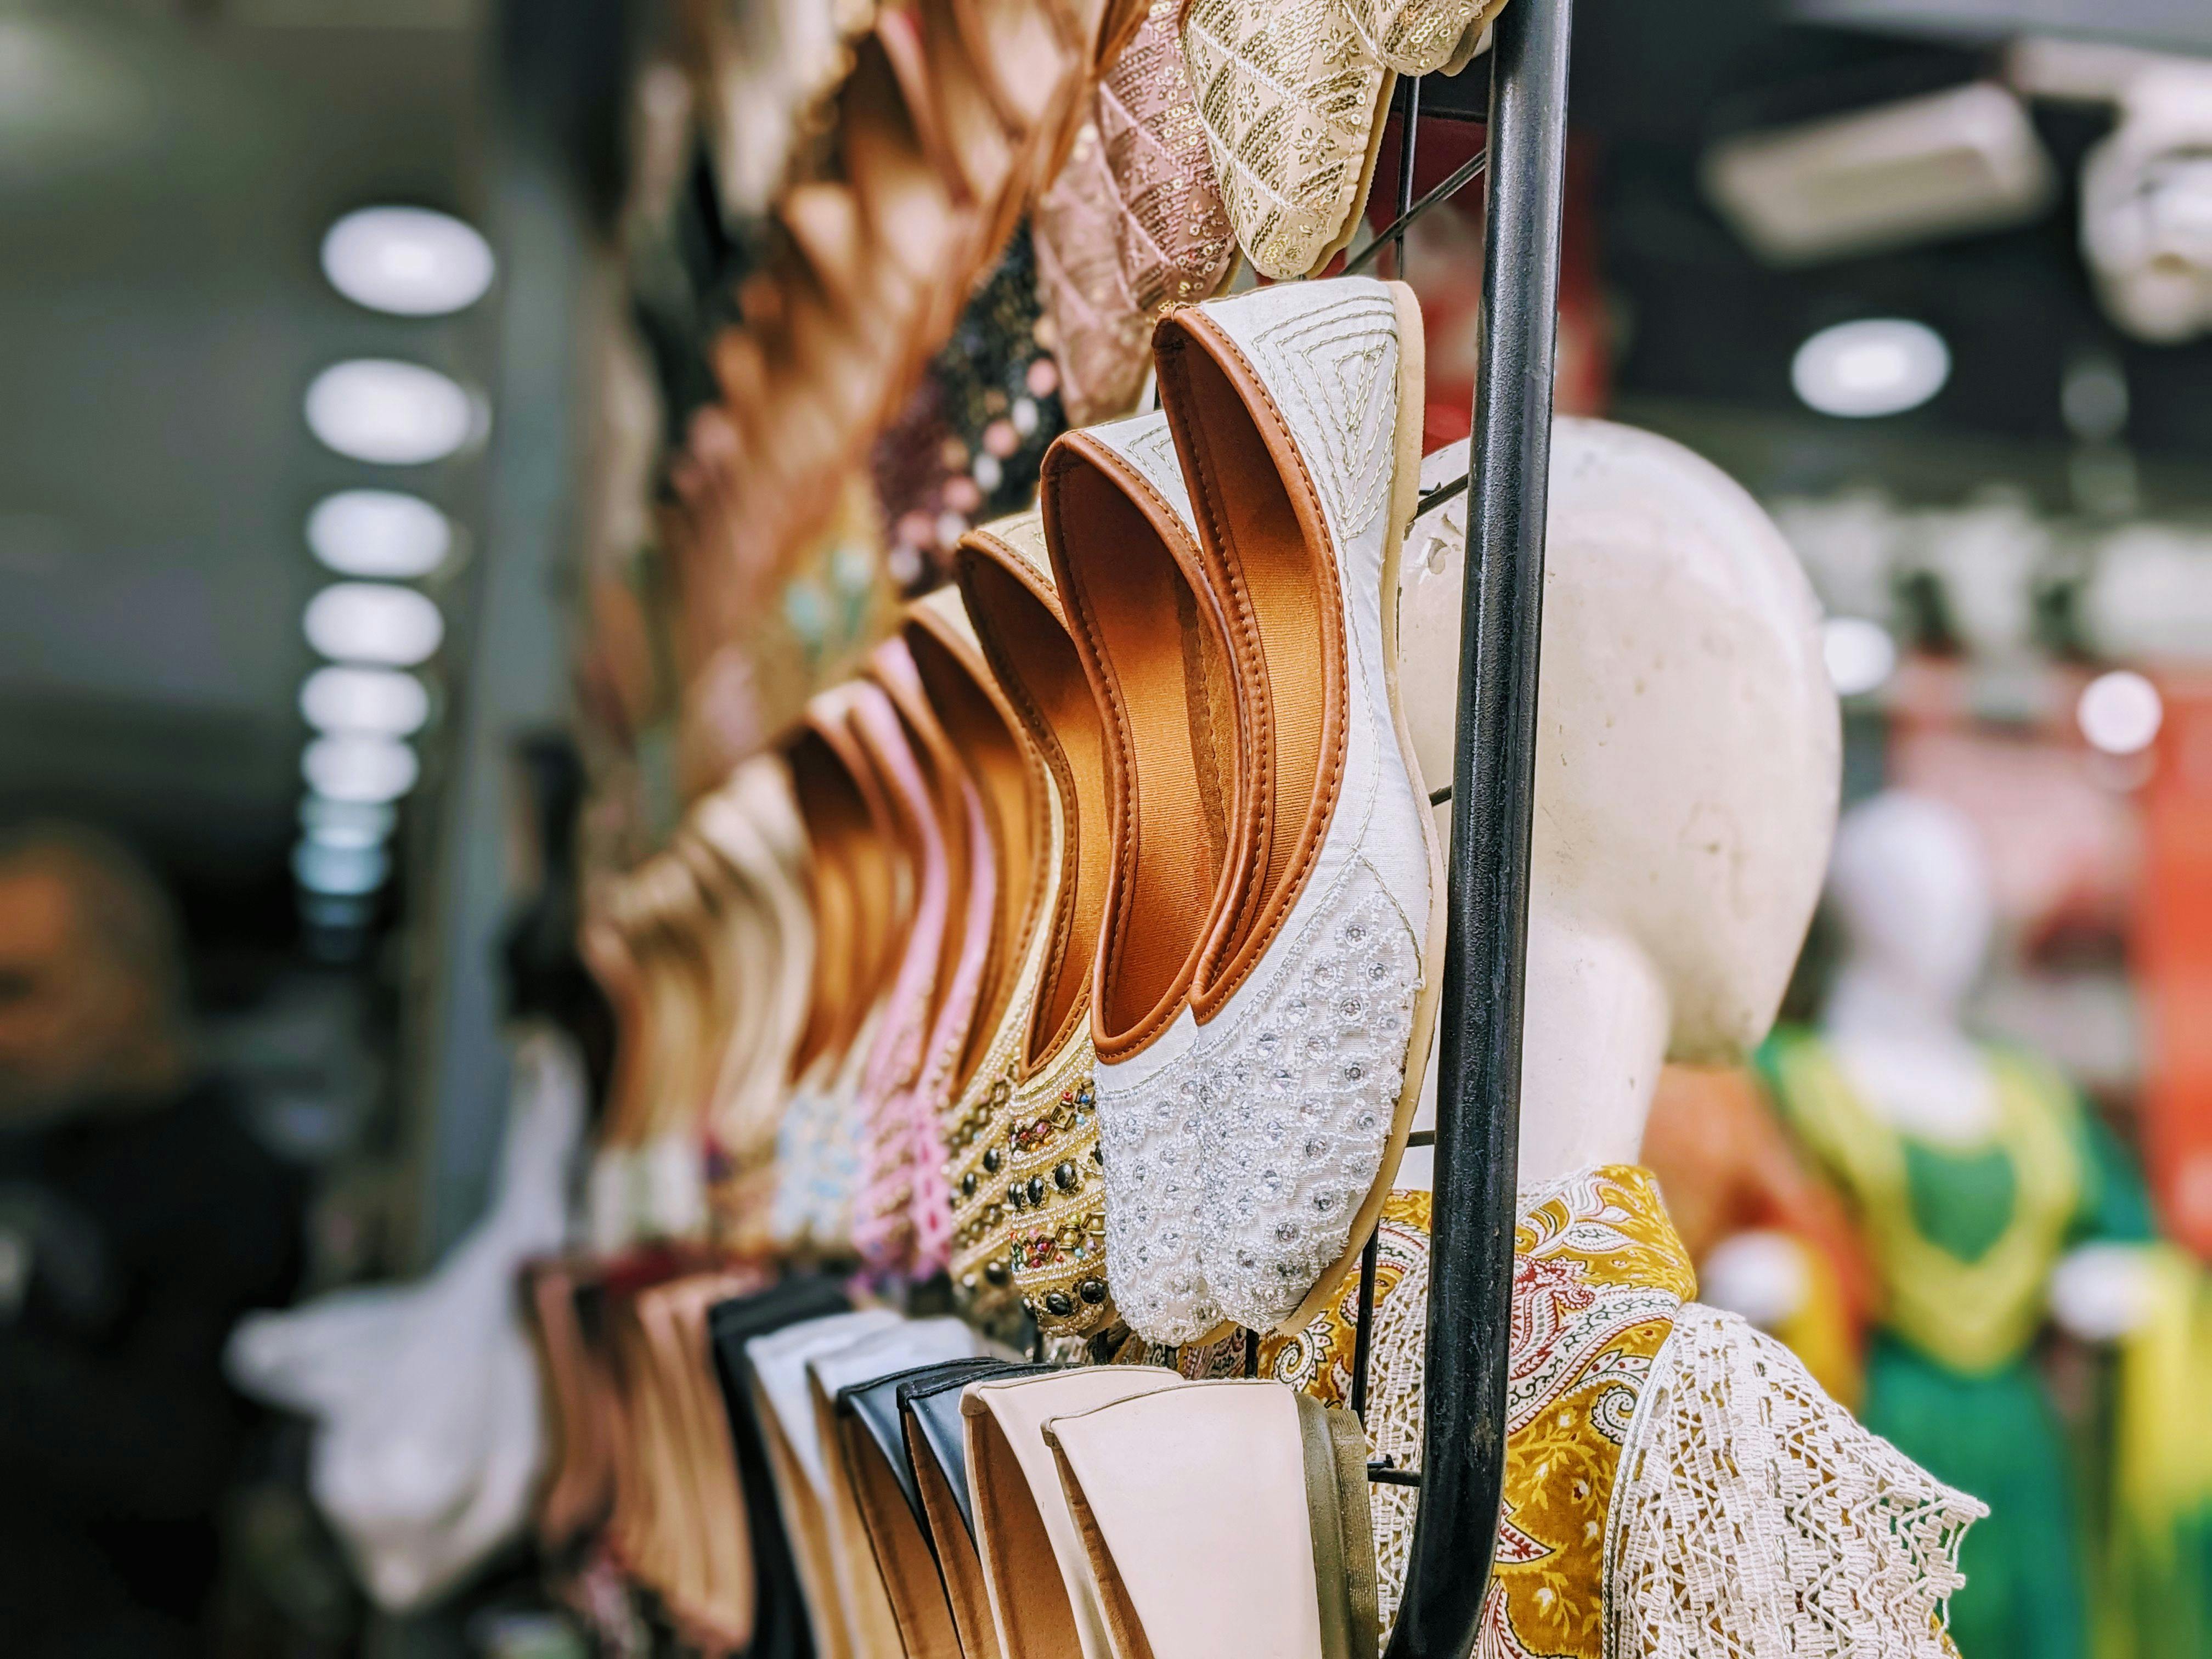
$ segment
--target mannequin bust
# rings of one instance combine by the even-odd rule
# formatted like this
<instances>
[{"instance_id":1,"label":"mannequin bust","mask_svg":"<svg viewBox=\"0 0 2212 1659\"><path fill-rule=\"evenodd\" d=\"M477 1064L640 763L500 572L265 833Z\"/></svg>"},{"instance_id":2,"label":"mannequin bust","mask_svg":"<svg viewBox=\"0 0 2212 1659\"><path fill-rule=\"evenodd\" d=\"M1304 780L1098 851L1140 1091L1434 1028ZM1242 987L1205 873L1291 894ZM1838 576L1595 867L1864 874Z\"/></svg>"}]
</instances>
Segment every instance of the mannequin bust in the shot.
<instances>
[{"instance_id":1,"label":"mannequin bust","mask_svg":"<svg viewBox=\"0 0 2212 1659\"><path fill-rule=\"evenodd\" d=\"M1972 824L1956 810L1932 799L1893 790L1853 807L1839 828L1828 882L1829 900L1844 939L1844 960L1821 1012L1820 1025L1846 1074L1871 1108L1903 1132L1940 1145L1971 1145L1986 1139L1996 1121L1996 1097L1980 1049L1960 1027L1960 1007L1981 971L1994 926L1994 904L1986 863Z\"/></svg>"},{"instance_id":2,"label":"mannequin bust","mask_svg":"<svg viewBox=\"0 0 2212 1659\"><path fill-rule=\"evenodd\" d=\"M1995 904L1985 854L1972 823L1956 809L1932 799L1893 789L1854 806L1839 827L1828 884L1829 902L1843 934L1846 957L1820 1014L1821 1032L1860 1098L1900 1132L1939 1146L1971 1147L1987 1141L1997 1127L1998 1100L1984 1050L1963 1029L1962 1006L1984 966L1995 925ZM2054 1269L2050 1291L2052 1317L2080 1340L2110 1341L2135 1328L2147 1308L2149 1291L2139 1249L2132 1245L2092 1242L2070 1250Z\"/></svg>"},{"instance_id":3,"label":"mannequin bust","mask_svg":"<svg viewBox=\"0 0 2212 1659\"><path fill-rule=\"evenodd\" d=\"M1837 701L1821 656L1818 605L1794 555L1763 509L1719 470L1671 441L1611 422L1564 417L1554 422L1550 484L1521 1113L1520 1183L1530 1188L1598 1164L1635 1164L1662 1062L1740 1059L1772 1023L1819 893L1838 803L1841 738ZM1401 671L1407 714L1425 775L1451 777L1466 516L1464 496L1419 522L1407 539L1401 577ZM1467 447L1455 444L1424 465L1425 489L1464 472Z\"/></svg>"}]
</instances>

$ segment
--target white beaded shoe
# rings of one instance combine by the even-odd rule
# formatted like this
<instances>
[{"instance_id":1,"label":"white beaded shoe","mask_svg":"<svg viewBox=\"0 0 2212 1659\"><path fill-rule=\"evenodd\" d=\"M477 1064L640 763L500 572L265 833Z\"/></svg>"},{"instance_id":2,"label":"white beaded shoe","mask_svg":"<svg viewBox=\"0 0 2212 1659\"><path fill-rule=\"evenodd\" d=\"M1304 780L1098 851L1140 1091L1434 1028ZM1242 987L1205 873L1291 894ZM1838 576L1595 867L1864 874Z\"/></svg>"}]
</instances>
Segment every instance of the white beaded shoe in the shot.
<instances>
[{"instance_id":1,"label":"white beaded shoe","mask_svg":"<svg viewBox=\"0 0 2212 1659\"><path fill-rule=\"evenodd\" d=\"M1155 340L1161 398L1183 464L1206 558L1236 644L1239 768L1229 881L1190 990L1203 1109L1200 1256L1206 1285L1226 1316L1256 1329L1297 1329L1317 1310L1372 1226L1401 1159L1424 1073L1442 949L1442 865L1419 765L1398 704L1395 601L1402 534L1417 506L1424 343L1414 296L1403 285L1349 278L1280 286L1169 313Z\"/></svg>"},{"instance_id":2,"label":"white beaded shoe","mask_svg":"<svg viewBox=\"0 0 2212 1659\"><path fill-rule=\"evenodd\" d=\"M1235 813L1236 736L1232 653L1204 569L1182 477L1164 416L1156 414L1064 434L1047 454L1039 497L1054 577L1105 729L1111 826L1091 1015L1097 1062L1094 1080L1105 1187L1107 1283L1128 1325L1153 1341L1173 1344L1206 1339L1224 1325L1200 1268L1201 1104L1200 1037L1188 994L1224 886Z\"/></svg>"}]
</instances>

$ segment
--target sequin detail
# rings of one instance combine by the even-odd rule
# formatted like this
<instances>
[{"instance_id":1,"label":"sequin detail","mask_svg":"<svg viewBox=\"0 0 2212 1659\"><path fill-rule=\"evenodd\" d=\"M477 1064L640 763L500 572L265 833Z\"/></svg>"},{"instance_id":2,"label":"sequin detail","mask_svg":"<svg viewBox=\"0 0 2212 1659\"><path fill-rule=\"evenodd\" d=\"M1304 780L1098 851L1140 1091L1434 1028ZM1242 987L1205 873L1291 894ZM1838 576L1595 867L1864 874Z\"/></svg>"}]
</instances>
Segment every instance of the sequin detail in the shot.
<instances>
[{"instance_id":1,"label":"sequin detail","mask_svg":"<svg viewBox=\"0 0 2212 1659\"><path fill-rule=\"evenodd\" d=\"M1270 957L1267 984L1249 1014L1225 1034L1204 1069L1209 1109L1199 1148L1204 1182L1199 1255L1206 1284L1225 1316L1263 1331L1290 1317L1348 1246L1351 1224L1376 1178L1401 1091L1421 966L1415 933L1375 873L1364 861L1351 866L1339 888L1322 899L1316 925Z\"/></svg>"},{"instance_id":2,"label":"sequin detail","mask_svg":"<svg viewBox=\"0 0 2212 1659\"><path fill-rule=\"evenodd\" d=\"M1278 280L1308 276L1343 245L1363 203L1371 168L1371 146L1390 80L1380 64L1362 47L1340 0L1192 0L1182 31L1186 58L1231 224L1243 249L1261 272Z\"/></svg>"}]
</instances>

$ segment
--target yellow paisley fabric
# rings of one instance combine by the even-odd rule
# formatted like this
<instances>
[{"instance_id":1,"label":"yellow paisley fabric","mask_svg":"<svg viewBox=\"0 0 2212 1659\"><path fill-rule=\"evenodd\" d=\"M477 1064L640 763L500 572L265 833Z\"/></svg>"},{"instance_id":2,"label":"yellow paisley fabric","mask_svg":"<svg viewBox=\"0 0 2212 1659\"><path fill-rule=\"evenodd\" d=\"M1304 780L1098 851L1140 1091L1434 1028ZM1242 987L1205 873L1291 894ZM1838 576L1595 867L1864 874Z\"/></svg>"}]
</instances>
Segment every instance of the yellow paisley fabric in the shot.
<instances>
[{"instance_id":1,"label":"yellow paisley fabric","mask_svg":"<svg viewBox=\"0 0 2212 1659\"><path fill-rule=\"evenodd\" d=\"M1696 1282L1692 1264L1662 1205L1656 1177L1639 1167L1594 1168L1523 1195L1516 1237L1504 1505L1492 1582L1478 1651L1506 1659L1604 1659L1604 1568L1620 1455L1645 1382ZM1358 1273L1355 1267L1322 1313L1297 1335L1261 1340L1256 1372L1292 1383L1328 1405L1348 1404L1357 1316ZM1431 1197L1427 1192L1396 1191L1385 1201L1375 1293L1378 1328L1395 1294L1426 1297ZM1418 1415L1421 1375L1417 1356L1378 1352L1370 1378L1369 1433ZM1406 1487L1376 1487L1376 1529L1385 1610L1395 1608L1413 1504ZM1135 1345L1120 1358L1170 1364L1193 1378L1243 1375L1243 1333L1178 1351Z\"/></svg>"},{"instance_id":2,"label":"yellow paisley fabric","mask_svg":"<svg viewBox=\"0 0 2212 1659\"><path fill-rule=\"evenodd\" d=\"M1483 1616L1486 1638L1498 1654L1602 1659L1604 1652L1604 1565L1616 1469L1642 1389L1685 1302L1696 1293L1695 1273L1648 1170L1611 1165L1583 1172L1525 1198L1516 1236L1504 1504L1493 1584Z\"/></svg>"}]
</instances>

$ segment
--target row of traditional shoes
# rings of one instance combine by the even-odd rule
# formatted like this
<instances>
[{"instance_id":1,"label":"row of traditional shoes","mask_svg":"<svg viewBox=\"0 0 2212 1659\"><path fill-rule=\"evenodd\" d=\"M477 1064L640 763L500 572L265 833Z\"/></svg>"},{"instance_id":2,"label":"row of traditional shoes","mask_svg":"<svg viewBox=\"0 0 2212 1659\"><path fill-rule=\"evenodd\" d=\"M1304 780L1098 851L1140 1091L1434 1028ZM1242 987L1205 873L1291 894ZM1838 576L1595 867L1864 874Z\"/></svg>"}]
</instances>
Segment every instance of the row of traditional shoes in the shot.
<instances>
[{"instance_id":1,"label":"row of traditional shoes","mask_svg":"<svg viewBox=\"0 0 2212 1659\"><path fill-rule=\"evenodd\" d=\"M1364 1421L1347 1408L1359 1274L1346 1276L1327 1313L1291 1340L1164 1352L1134 1344L1103 1364L1025 1360L956 1317L913 1317L856 1296L848 1280L801 1271L773 1283L730 1269L639 1267L589 1279L549 1264L532 1284L561 1453L540 1525L556 1551L586 1537L691 1648L761 1659L1202 1659L1243 1652L1297 1659L1369 1659L1389 1633L1405 1595L1416 1493L1371 1474L1421 1468L1428 1259L1426 1194L1395 1194L1382 1226ZM1935 1481L1829 1401L1787 1350L1732 1316L1686 1300L1694 1279L1648 1171L1597 1168L1523 1194L1517 1233L1504 1506L1480 1627L1486 1652L1510 1656L1891 1655L1944 1659L1943 1601L1959 1586L1959 1536L1982 1507Z\"/></svg>"},{"instance_id":2,"label":"row of traditional shoes","mask_svg":"<svg viewBox=\"0 0 2212 1659\"><path fill-rule=\"evenodd\" d=\"M699 1123L727 1089L781 1103L766 1177L708 1195L727 1238L766 1221L781 1252L864 1266L833 1293L804 1275L747 1297L715 1267L603 1279L586 1299L542 1277L540 1334L564 1426L549 1531L603 1511L605 1545L701 1640L746 1627L761 1653L770 1607L799 1607L824 1650L865 1655L1366 1654L1402 1592L1414 1498L1388 1483L1356 1504L1355 1455L1412 1469L1420 1456L1427 1302L1427 1195L1391 1189L1429 1053L1440 891L1425 764L1449 751L1464 495L1417 513L1420 492L1465 473L1464 445L1416 463L1422 337L1409 295L1396 285L1337 278L1174 309L1155 336L1160 413L1066 434L1047 457L1037 509L964 538L952 588L915 604L860 679L817 699L802 732L748 774L782 785L811 852L795 887L791 923L745 935L757 984L806 982L805 1018L755 1020L750 1049L691 1067ZM1617 1164L1554 1174L1521 1194L1505 1457L1506 1513L1484 1627L1496 1653L1940 1653L1959 1534L1978 1509L1851 1423L1784 1348L1692 1297L1696 1279L1649 1172ZM1618 696L1620 593L1655 592L1684 538L1718 538L1731 575L1803 587L1771 524L1686 452L1600 423L1561 423L1547 674L1566 674L1595 750L1637 702ZM1351 1256L1380 1221L1364 1435L1323 1409L1349 1401L1359 1275ZM945 1269L964 1321L843 1307L855 1283L887 1294ZM672 1540L744 1513L752 1601L723 1601L725 1557ZM985 1334L1018 1297L1044 1340L1018 1361ZM1810 599L1778 606L1775 636L1817 666ZM719 1384L735 1484L711 1436L678 1453ZM639 1007L632 1043L712 1025ZM709 983L665 940L668 995ZM710 1130L719 1170L763 1154L722 1144L733 1113Z\"/></svg>"},{"instance_id":3,"label":"row of traditional shoes","mask_svg":"<svg viewBox=\"0 0 2212 1659\"><path fill-rule=\"evenodd\" d=\"M871 9L864 26L822 50L848 64L811 149L792 161L768 209L766 247L733 296L738 320L714 333L708 351L716 396L690 414L671 466L663 536L675 556L687 634L708 640L739 638L767 584L825 524L845 485L864 474L869 446L902 406L975 284L1072 147L1101 64L1115 57L1143 14L1130 0L1055 0L1042 4L990 3L990 0L920 0ZM734 131L744 118L732 109L721 125Z\"/></svg>"},{"instance_id":4,"label":"row of traditional shoes","mask_svg":"<svg viewBox=\"0 0 2212 1659\"><path fill-rule=\"evenodd\" d=\"M802 1273L765 1286L727 1272L699 1270L641 1286L579 1283L551 1267L536 1276L533 1293L563 1441L561 1474L539 1510L547 1540L560 1549L597 1526L606 1559L654 1595L659 1613L685 1644L704 1653L871 1659L1087 1659L1249 1651L1304 1659L1368 1659L1380 1629L1365 1434L1352 1413L1275 1379L1192 1377L1157 1364L1066 1366L1025 1363L954 1317L915 1319L854 1302L834 1279ZM576 1316L586 1290L599 1337L587 1342ZM1236 1538L1233 1564L1215 1545Z\"/></svg>"},{"instance_id":5,"label":"row of traditional shoes","mask_svg":"<svg viewBox=\"0 0 2212 1659\"><path fill-rule=\"evenodd\" d=\"M965 538L953 586L915 603L860 679L822 695L782 753L744 766L664 853L608 888L588 937L631 1033L596 1182L599 1243L700 1234L710 1207L722 1243L840 1256L917 1279L947 1269L963 1304L985 1319L1019 1297L1048 1335L1090 1336L1120 1319L1148 1340L1174 1344L1304 1324L1376 1218L1409 1131L1433 1017L1440 862L1419 760L1397 703L1396 567L1419 487L1419 314L1402 287L1345 278L1174 309L1158 331L1159 413L1067 434L1048 456L1037 509ZM685 1135L712 1145L711 1175L683 1185Z\"/></svg>"}]
</instances>

